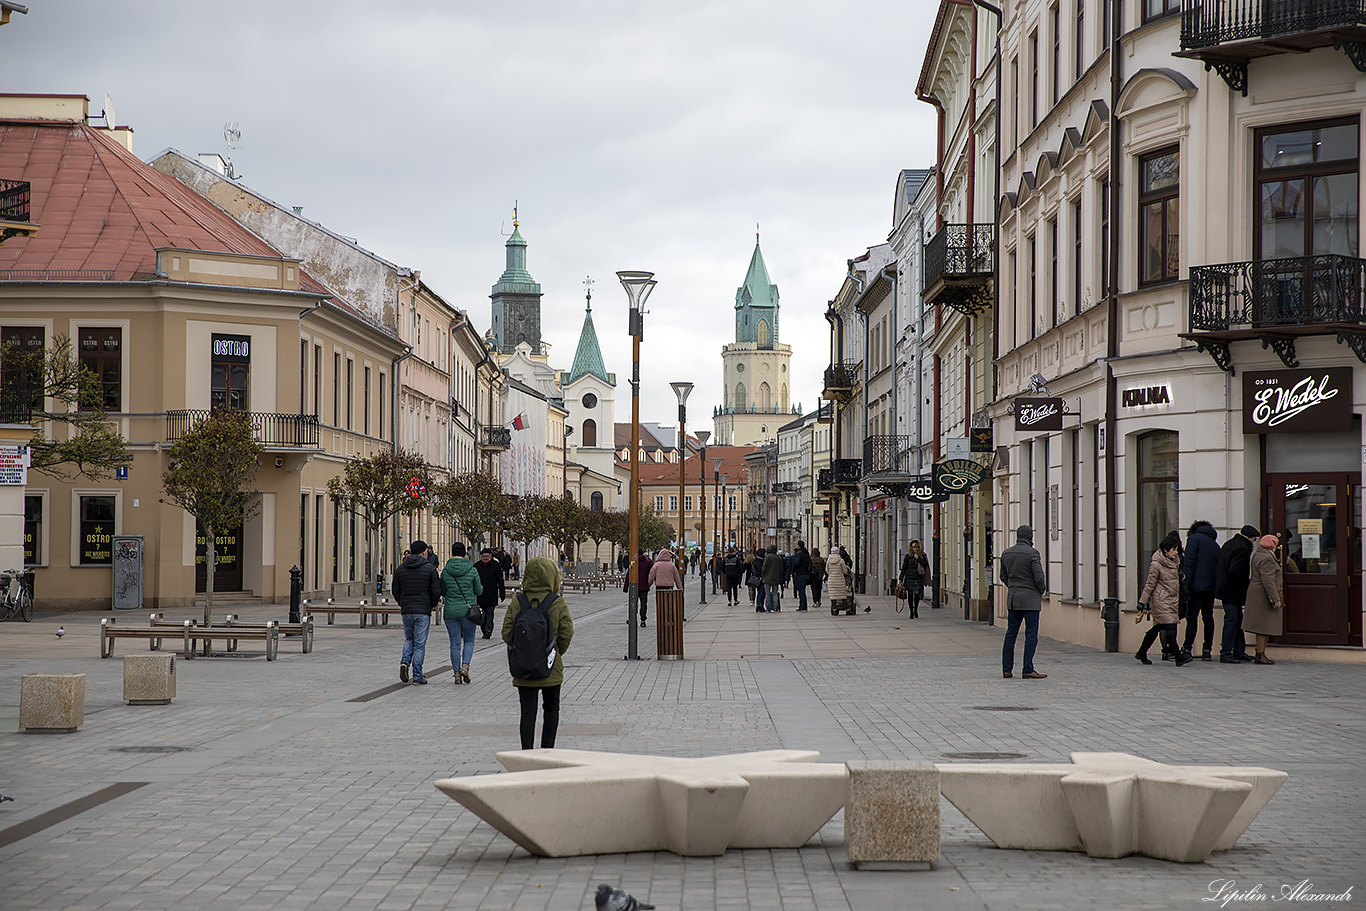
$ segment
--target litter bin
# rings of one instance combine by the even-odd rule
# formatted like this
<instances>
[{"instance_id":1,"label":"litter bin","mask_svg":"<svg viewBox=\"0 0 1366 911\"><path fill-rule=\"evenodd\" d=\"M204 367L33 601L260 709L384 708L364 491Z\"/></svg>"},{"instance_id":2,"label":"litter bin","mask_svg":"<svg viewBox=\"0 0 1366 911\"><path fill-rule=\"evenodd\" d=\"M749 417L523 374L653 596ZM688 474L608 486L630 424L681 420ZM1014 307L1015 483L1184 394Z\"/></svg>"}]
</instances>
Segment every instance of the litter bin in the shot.
<instances>
[{"instance_id":1,"label":"litter bin","mask_svg":"<svg viewBox=\"0 0 1366 911\"><path fill-rule=\"evenodd\" d=\"M657 656L659 660L680 660L684 657L683 642L683 623L684 611L683 594L682 590L666 589L656 589Z\"/></svg>"}]
</instances>

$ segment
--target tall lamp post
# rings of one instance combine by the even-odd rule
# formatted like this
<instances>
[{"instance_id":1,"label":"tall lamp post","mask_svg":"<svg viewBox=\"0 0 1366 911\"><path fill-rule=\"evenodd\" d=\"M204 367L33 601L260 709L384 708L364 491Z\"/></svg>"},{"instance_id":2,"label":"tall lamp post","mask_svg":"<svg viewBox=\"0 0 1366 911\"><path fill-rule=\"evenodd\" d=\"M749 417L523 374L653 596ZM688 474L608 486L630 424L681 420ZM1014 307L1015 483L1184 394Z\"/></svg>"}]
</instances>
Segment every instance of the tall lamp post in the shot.
<instances>
[{"instance_id":1,"label":"tall lamp post","mask_svg":"<svg viewBox=\"0 0 1366 911\"><path fill-rule=\"evenodd\" d=\"M722 535L722 544L728 548L730 544L730 531L729 524L732 519L729 513L728 500L728 489L729 475L722 475L720 479L720 484L722 491L722 508L723 512ZM743 549L741 555L743 558Z\"/></svg>"},{"instance_id":2,"label":"tall lamp post","mask_svg":"<svg viewBox=\"0 0 1366 911\"><path fill-rule=\"evenodd\" d=\"M699 559L700 577L701 584L699 604L705 604L706 586L706 579L709 573L709 565L707 555L708 538L706 532L706 508L707 496L705 471L706 457L706 443L711 435L709 431L702 430L695 433L701 444L701 449L699 463L699 473L701 485L701 526L699 536L699 545L701 552Z\"/></svg>"},{"instance_id":3,"label":"tall lamp post","mask_svg":"<svg viewBox=\"0 0 1366 911\"><path fill-rule=\"evenodd\" d=\"M629 549L631 561L628 582L628 660L639 660L636 621L639 537L639 468L638 457L639 435L640 347L643 335L643 306L656 284L652 272L634 271L618 271L617 275L628 296L629 307L628 330L633 340L631 451Z\"/></svg>"},{"instance_id":4,"label":"tall lamp post","mask_svg":"<svg viewBox=\"0 0 1366 911\"><path fill-rule=\"evenodd\" d=\"M678 522L677 530L680 554L684 551L686 542L685 531L684 495L686 455L687 451L685 430L686 412L686 400L695 385L689 382L672 382L670 385L678 400L678 418L679 422L678 447L680 456L679 463Z\"/></svg>"},{"instance_id":5,"label":"tall lamp post","mask_svg":"<svg viewBox=\"0 0 1366 911\"><path fill-rule=\"evenodd\" d=\"M721 482L719 469L723 461L723 457L712 457L714 490L721 492ZM723 523L718 520L715 552L719 560L725 545ZM718 519L723 518L724 502L724 493L722 499L722 505L718 510Z\"/></svg>"}]
</instances>

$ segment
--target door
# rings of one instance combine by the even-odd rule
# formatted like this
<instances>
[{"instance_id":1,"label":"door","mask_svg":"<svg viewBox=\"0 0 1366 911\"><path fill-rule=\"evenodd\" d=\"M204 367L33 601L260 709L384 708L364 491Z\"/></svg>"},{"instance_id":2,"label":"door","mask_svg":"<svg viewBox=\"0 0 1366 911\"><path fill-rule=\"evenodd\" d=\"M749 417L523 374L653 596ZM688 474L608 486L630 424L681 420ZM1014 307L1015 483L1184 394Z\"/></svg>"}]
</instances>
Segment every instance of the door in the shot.
<instances>
[{"instance_id":1,"label":"door","mask_svg":"<svg viewBox=\"0 0 1366 911\"><path fill-rule=\"evenodd\" d=\"M215 571L214 586L215 592L242 592L241 542L242 538L242 527L238 528L218 533L215 544ZM203 530L196 524L196 593L206 592L206 555L207 547Z\"/></svg>"},{"instance_id":2,"label":"door","mask_svg":"<svg viewBox=\"0 0 1366 911\"><path fill-rule=\"evenodd\" d=\"M1308 645L1360 645L1361 632L1353 618L1359 618L1361 609L1357 562L1357 534L1352 518L1357 514L1360 474L1267 474L1264 495L1266 528L1280 533L1283 542L1277 554L1283 569L1286 603L1283 635L1274 640L1283 644Z\"/></svg>"}]
</instances>

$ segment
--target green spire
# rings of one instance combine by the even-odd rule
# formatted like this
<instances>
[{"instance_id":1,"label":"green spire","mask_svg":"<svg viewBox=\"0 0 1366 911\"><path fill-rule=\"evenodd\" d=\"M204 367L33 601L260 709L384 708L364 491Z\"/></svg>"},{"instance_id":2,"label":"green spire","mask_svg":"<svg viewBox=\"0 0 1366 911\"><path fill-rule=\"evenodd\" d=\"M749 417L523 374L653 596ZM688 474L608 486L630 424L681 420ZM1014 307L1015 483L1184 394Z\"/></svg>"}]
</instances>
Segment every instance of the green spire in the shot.
<instances>
[{"instance_id":1,"label":"green spire","mask_svg":"<svg viewBox=\"0 0 1366 911\"><path fill-rule=\"evenodd\" d=\"M587 293L585 317L573 364L566 383L571 384L586 375L593 375L612 386L613 382L607 373L596 333L591 311L591 288Z\"/></svg>"},{"instance_id":2,"label":"green spire","mask_svg":"<svg viewBox=\"0 0 1366 911\"><path fill-rule=\"evenodd\" d=\"M736 342L758 343L761 348L771 348L778 339L778 319L779 295L777 286L771 281L759 244L759 236L756 230L756 242L744 283L737 291L735 300L736 318Z\"/></svg>"},{"instance_id":3,"label":"green spire","mask_svg":"<svg viewBox=\"0 0 1366 911\"><path fill-rule=\"evenodd\" d=\"M541 288L526 268L526 253L527 243L520 233L519 223L514 214L514 230L506 243L506 264L504 272L492 290L493 294L508 293L541 294Z\"/></svg>"}]
</instances>

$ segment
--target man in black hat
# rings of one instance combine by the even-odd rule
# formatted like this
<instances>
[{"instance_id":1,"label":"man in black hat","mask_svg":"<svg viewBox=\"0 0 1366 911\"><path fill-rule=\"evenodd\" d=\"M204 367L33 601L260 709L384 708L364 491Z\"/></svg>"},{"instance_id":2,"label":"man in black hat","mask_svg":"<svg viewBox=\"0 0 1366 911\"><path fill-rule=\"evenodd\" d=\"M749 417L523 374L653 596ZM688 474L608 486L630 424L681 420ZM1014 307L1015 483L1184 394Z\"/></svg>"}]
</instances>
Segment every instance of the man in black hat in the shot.
<instances>
[{"instance_id":1,"label":"man in black hat","mask_svg":"<svg viewBox=\"0 0 1366 911\"><path fill-rule=\"evenodd\" d=\"M1220 654L1220 663L1234 664L1254 659L1247 654L1245 639L1242 628L1242 618L1250 577L1250 560L1254 543L1259 536L1258 529L1246 524L1221 547L1217 568L1216 595L1221 600L1224 612Z\"/></svg>"},{"instance_id":2,"label":"man in black hat","mask_svg":"<svg viewBox=\"0 0 1366 911\"><path fill-rule=\"evenodd\" d=\"M1033 532L1031 527L1022 524L1017 530L1017 543L1003 551L1000 558L1000 580L1007 588L1008 626L1003 645L1003 678L1013 677L1014 649L1021 623L1025 626L1025 640L1022 678L1027 679L1044 679L1048 675L1036 672L1033 661L1037 644L1038 628L1043 593L1047 591L1047 580L1038 550L1032 546Z\"/></svg>"}]
</instances>

